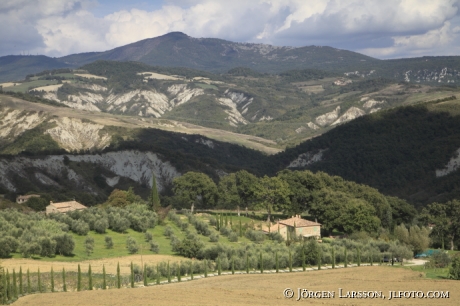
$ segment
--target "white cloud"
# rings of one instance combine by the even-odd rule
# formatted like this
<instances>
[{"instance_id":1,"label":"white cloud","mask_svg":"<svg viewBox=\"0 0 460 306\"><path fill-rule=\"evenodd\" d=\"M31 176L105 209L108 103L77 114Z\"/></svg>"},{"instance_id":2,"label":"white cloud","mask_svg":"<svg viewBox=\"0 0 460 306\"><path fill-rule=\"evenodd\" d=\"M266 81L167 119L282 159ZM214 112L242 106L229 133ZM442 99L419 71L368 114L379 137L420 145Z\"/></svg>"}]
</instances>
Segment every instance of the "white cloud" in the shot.
<instances>
[{"instance_id":1,"label":"white cloud","mask_svg":"<svg viewBox=\"0 0 460 306\"><path fill-rule=\"evenodd\" d=\"M0 1L0 27L2 34L1 55L26 51L56 56L81 52L106 50L140 40L165 34L172 31L181 31L193 37L213 37L242 42L256 42L297 46L316 44L360 51L372 56L383 57L395 57L442 53L446 50L457 51L460 22L458 15L459 0L388 0L384 1L370 0L318 0L314 1L296 0L245 0L223 1L201 0L166 0L160 9L149 11L134 8L127 10L117 11L103 17L95 17L90 11L98 4L93 0L39 0L35 1L19 0Z\"/></svg>"}]
</instances>

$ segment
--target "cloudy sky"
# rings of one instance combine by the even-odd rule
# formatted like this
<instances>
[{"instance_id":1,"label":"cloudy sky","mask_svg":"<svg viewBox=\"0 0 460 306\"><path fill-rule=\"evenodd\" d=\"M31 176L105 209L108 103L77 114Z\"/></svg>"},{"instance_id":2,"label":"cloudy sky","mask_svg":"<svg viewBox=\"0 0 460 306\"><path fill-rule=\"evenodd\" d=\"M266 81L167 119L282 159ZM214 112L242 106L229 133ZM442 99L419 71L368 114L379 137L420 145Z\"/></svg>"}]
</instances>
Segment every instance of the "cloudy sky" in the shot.
<instances>
[{"instance_id":1,"label":"cloudy sky","mask_svg":"<svg viewBox=\"0 0 460 306\"><path fill-rule=\"evenodd\" d=\"M379 58L394 58L430 55L460 55L460 0L268 0L149 0L0 0L0 56L15 54L43 54L57 57L69 54L92 51L103 51L143 39L162 35L172 31L181 31L192 37L212 37L241 42L251 42L290 46L323 45L355 51Z\"/></svg>"}]
</instances>

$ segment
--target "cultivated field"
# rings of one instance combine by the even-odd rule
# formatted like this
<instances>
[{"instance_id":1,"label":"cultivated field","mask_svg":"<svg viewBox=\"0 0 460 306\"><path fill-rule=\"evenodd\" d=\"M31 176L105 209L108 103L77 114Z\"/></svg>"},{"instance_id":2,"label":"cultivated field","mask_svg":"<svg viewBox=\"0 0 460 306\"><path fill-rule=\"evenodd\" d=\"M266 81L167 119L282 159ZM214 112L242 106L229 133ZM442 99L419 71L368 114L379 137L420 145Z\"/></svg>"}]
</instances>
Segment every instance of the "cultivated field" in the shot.
<instances>
[{"instance_id":1,"label":"cultivated field","mask_svg":"<svg viewBox=\"0 0 460 306\"><path fill-rule=\"evenodd\" d=\"M433 280L425 279L421 273L394 267L365 267L304 272L272 274L231 275L214 277L186 282L132 289L121 289L60 293L37 294L22 297L13 305L293 305L296 301L298 288L306 289L310 291L329 291L335 293L335 297L319 299L304 299L297 302L318 305L457 305L460 297L460 282L451 280ZM449 291L449 298L441 299L433 299L403 298L389 300L389 291L407 291ZM384 298L369 299L345 298L339 298L339 288L342 288L342 296L348 291L381 291ZM291 299L287 299L282 295L285 288L293 288L295 296Z\"/></svg>"},{"instance_id":2,"label":"cultivated field","mask_svg":"<svg viewBox=\"0 0 460 306\"><path fill-rule=\"evenodd\" d=\"M105 77L95 75L91 74L79 74L75 73L76 76L80 76L81 77L90 79L92 78L96 79L100 79L107 80L107 78Z\"/></svg>"},{"instance_id":3,"label":"cultivated field","mask_svg":"<svg viewBox=\"0 0 460 306\"><path fill-rule=\"evenodd\" d=\"M105 264L106 272L110 274L116 274L117 264L120 263L120 273L126 275L130 273L130 266L131 262L140 266L141 264L154 265L161 262L174 262L188 259L178 256L154 254L150 254L146 255L135 255L119 257L90 260L75 262L53 261L43 261L23 258L19 259L2 259L1 266L11 272L14 268L17 272L21 266L24 272L29 268L31 273L37 272L38 268L43 272L49 272L52 266L55 271L61 271L63 267L68 272L77 272L79 263L83 271L87 271L89 263L91 266L93 273L101 273Z\"/></svg>"}]
</instances>

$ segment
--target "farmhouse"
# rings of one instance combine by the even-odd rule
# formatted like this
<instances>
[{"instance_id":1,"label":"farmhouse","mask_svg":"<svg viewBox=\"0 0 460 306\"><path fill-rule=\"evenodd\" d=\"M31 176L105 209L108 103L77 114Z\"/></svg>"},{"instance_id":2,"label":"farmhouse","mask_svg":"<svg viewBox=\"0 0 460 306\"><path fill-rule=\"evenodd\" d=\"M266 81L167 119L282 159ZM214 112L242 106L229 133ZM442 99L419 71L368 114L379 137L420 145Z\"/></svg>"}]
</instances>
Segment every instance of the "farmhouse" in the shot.
<instances>
[{"instance_id":1,"label":"farmhouse","mask_svg":"<svg viewBox=\"0 0 460 306\"><path fill-rule=\"evenodd\" d=\"M27 202L30 198L35 197L40 197L40 195L35 194L31 194L29 195L21 195L16 198L16 203L21 204Z\"/></svg>"},{"instance_id":2,"label":"farmhouse","mask_svg":"<svg viewBox=\"0 0 460 306\"><path fill-rule=\"evenodd\" d=\"M319 223L307 220L301 218L300 215L297 215L285 220L280 220L274 225L269 228L262 230L267 233L272 232L278 232L282 235L284 239L287 239L288 231L291 238L295 234L295 236L300 236L304 238L308 238L312 237L317 239L321 239L321 224Z\"/></svg>"},{"instance_id":3,"label":"farmhouse","mask_svg":"<svg viewBox=\"0 0 460 306\"><path fill-rule=\"evenodd\" d=\"M53 213L65 213L70 211L87 209L87 207L81 204L74 200L72 201L56 203L53 203L53 201L50 201L50 206L49 204L46 208L46 213L47 215Z\"/></svg>"}]
</instances>

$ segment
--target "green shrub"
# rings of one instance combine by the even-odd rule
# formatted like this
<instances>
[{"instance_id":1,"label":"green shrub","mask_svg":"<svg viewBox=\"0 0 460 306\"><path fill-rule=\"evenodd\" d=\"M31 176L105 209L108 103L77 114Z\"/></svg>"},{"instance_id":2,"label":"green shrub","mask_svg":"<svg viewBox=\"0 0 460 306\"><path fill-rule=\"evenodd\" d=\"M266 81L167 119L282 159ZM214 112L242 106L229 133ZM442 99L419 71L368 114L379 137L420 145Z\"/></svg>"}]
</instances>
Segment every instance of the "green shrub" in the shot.
<instances>
[{"instance_id":1,"label":"green shrub","mask_svg":"<svg viewBox=\"0 0 460 306\"><path fill-rule=\"evenodd\" d=\"M138 252L139 248L139 247L136 240L132 237L130 235L127 239L126 244L127 249L130 254L134 254Z\"/></svg>"}]
</instances>

